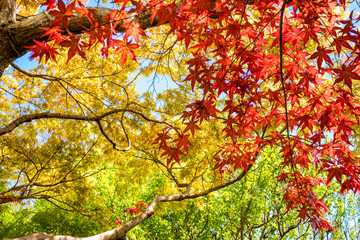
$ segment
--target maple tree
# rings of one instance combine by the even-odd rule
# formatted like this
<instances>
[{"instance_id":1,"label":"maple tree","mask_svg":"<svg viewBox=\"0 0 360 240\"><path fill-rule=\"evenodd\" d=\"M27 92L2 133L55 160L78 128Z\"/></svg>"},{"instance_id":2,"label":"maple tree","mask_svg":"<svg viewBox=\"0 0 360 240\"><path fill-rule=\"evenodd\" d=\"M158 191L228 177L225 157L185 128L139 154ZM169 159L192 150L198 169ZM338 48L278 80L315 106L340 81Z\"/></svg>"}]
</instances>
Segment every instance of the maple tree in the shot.
<instances>
[{"instance_id":1,"label":"maple tree","mask_svg":"<svg viewBox=\"0 0 360 240\"><path fill-rule=\"evenodd\" d=\"M140 214L139 208L128 209L129 213L139 213L136 217L119 227L96 236L103 239L125 238L128 231L152 215L160 202L170 202L201 197L240 181L253 169L266 147L279 147L282 160L282 169L276 178L283 187L283 199L288 209L298 212L297 218L310 223L315 230L334 230L323 214L329 210L314 189L337 181L340 186L340 193L359 192L359 158L351 147L356 138L355 127L359 123L360 105L353 89L360 77L358 63L360 59L359 33L356 24L360 19L354 11L347 13L351 2L330 0L314 1L287 0L245 1L218 1L202 0L172 1L152 0L146 1L124 0L114 1L116 8L87 7L83 1L18 2L20 9L14 0L7 0L0 3L1 31L0 41L8 43L1 46L0 69L2 75L9 64L27 77L40 78L61 83L61 78L37 73L26 73L11 62L30 51L30 58L38 58L45 65L55 64L65 52L68 65L78 57L88 61L88 49L96 50L101 58L112 58L118 56L123 69L129 61L136 62L140 59L152 59L147 50L154 46L151 34L162 35L149 28L164 25L162 43L170 45L166 51L180 54L186 69L179 67L179 77L195 94L194 98L185 100L176 109L181 111L180 120L173 117L164 121L151 117L151 110L141 110L141 106L128 99L126 104L118 105L116 97L110 94L104 99L115 106L91 102L91 108L74 99L71 91L66 92L65 97L72 97L74 101L71 106L43 111L46 107L39 107L40 111L25 106L26 111L14 109L11 118L5 117L0 134L6 141L21 142L17 137L5 139L16 130L26 131L27 122L50 119L79 121L76 126L82 126L84 131L86 122L94 123L90 132L100 132L104 138L115 150L126 151L131 150L131 139L138 137L137 132L146 129L141 124L137 125L132 133L127 132L124 122L127 114L133 114L133 123L140 119L157 126L145 138L148 145L156 145L158 156L154 161L164 169L178 188L176 193L156 196ZM54 182L47 184L31 181L27 184L17 184L1 193L1 203L16 202L31 198L50 198L46 195L31 195L32 187L52 187L86 178L90 175L75 172L70 158L67 165L57 164L58 168L67 173ZM204 131L211 126L215 127L217 135L209 160L196 162L185 160L200 153L196 150ZM91 139L73 137L73 132L65 132L61 138L81 142L84 157L91 149ZM126 147L121 149L108 130L124 132ZM211 184L202 189L198 182L205 179L210 180ZM41 129L51 128L52 123L46 122ZM16 11L22 11L30 16L17 16ZM184 171L177 174L174 166L179 166ZM64 96L52 100L64 103ZM48 9L41 13L36 13L40 7ZM177 43L181 49L172 50ZM44 237L36 233L33 238ZM78 146L71 146L73 152ZM42 168L34 175L41 174ZM14 149L20 154L25 152Z\"/></svg>"}]
</instances>

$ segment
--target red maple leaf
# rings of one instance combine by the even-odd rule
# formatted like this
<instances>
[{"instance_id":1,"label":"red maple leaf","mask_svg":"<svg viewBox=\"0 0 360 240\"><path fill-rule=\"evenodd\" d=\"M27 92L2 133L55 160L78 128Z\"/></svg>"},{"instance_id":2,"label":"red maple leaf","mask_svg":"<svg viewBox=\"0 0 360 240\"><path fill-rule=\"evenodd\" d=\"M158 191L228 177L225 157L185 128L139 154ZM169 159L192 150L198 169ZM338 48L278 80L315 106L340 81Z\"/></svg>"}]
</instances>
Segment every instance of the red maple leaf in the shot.
<instances>
[{"instance_id":1,"label":"red maple leaf","mask_svg":"<svg viewBox=\"0 0 360 240\"><path fill-rule=\"evenodd\" d=\"M123 68L128 58L132 59L132 60L136 61L135 54L133 50L138 48L140 46L136 44L132 44L127 41L119 40L113 40L111 45L115 47L115 54L119 54L121 59L122 65Z\"/></svg>"},{"instance_id":2,"label":"red maple leaf","mask_svg":"<svg viewBox=\"0 0 360 240\"><path fill-rule=\"evenodd\" d=\"M68 53L68 57L67 62L77 54L81 57L86 60L86 55L83 48L88 46L81 38L81 36L71 36L70 38L62 42L61 41L61 46L69 48Z\"/></svg>"},{"instance_id":3,"label":"red maple leaf","mask_svg":"<svg viewBox=\"0 0 360 240\"><path fill-rule=\"evenodd\" d=\"M354 71L357 67L357 65L349 65L343 64L341 68L342 69L333 69L334 72L337 73L338 77L335 81L334 85L335 84L340 82L344 82L352 91L352 79L356 80L360 80L360 76Z\"/></svg>"},{"instance_id":4,"label":"red maple leaf","mask_svg":"<svg viewBox=\"0 0 360 240\"><path fill-rule=\"evenodd\" d=\"M41 42L34 40L35 44L31 46L25 47L32 51L32 53L30 57L30 59L35 59L33 58L39 57L39 61L41 61L42 57L45 56L45 62L47 62L50 58L54 60L56 63L56 55L59 54L54 46L50 46L48 43L43 41Z\"/></svg>"},{"instance_id":5,"label":"red maple leaf","mask_svg":"<svg viewBox=\"0 0 360 240\"><path fill-rule=\"evenodd\" d=\"M328 54L334 51L332 50L330 50L320 46L318 46L317 49L317 51L311 55L309 59L316 59L317 57L317 61L318 69L322 69L321 68L323 61L324 59L325 61L326 62L332 64L332 62L330 56Z\"/></svg>"},{"instance_id":6,"label":"red maple leaf","mask_svg":"<svg viewBox=\"0 0 360 240\"><path fill-rule=\"evenodd\" d=\"M39 29L42 29L47 31L41 36L49 36L49 40L55 40L55 43L60 43L66 39L66 36L63 35L59 32L63 32L63 29L62 31L59 25L48 28L44 27L39 27Z\"/></svg>"},{"instance_id":7,"label":"red maple leaf","mask_svg":"<svg viewBox=\"0 0 360 240\"><path fill-rule=\"evenodd\" d=\"M192 146L192 145L189 140L190 135L188 134L182 134L182 135L178 137L178 138L174 140L174 142L178 142L177 147L179 150L182 146L185 150L187 154L188 152L188 146Z\"/></svg>"},{"instance_id":8,"label":"red maple leaf","mask_svg":"<svg viewBox=\"0 0 360 240\"><path fill-rule=\"evenodd\" d=\"M194 137L194 135L196 130L201 130L201 128L197 125L197 121L193 120L190 121L186 123L186 127L184 131L185 132L190 131Z\"/></svg>"},{"instance_id":9,"label":"red maple leaf","mask_svg":"<svg viewBox=\"0 0 360 240\"><path fill-rule=\"evenodd\" d=\"M142 36L146 36L145 32L140 27L140 23L135 22L131 22L130 24L121 25L126 29L125 33L124 38L128 38L130 36L134 37L136 43L139 43L140 34Z\"/></svg>"},{"instance_id":10,"label":"red maple leaf","mask_svg":"<svg viewBox=\"0 0 360 240\"><path fill-rule=\"evenodd\" d=\"M167 158L167 165L169 165L173 160L178 163L180 163L180 155L185 154L182 151L175 147L166 147L165 146L164 151L161 156L166 156Z\"/></svg>"},{"instance_id":11,"label":"red maple leaf","mask_svg":"<svg viewBox=\"0 0 360 240\"><path fill-rule=\"evenodd\" d=\"M331 160L325 160L322 166L322 171L328 172L327 180L326 184L329 184L334 177L341 185L343 173L343 168L340 163L329 161Z\"/></svg>"},{"instance_id":12,"label":"red maple leaf","mask_svg":"<svg viewBox=\"0 0 360 240\"><path fill-rule=\"evenodd\" d=\"M86 7L79 1L80 8L74 8L75 11L79 13L79 17L81 18L85 17L89 20L91 24L93 24L97 23L97 19L95 17L95 11L94 9L90 9Z\"/></svg>"},{"instance_id":13,"label":"red maple leaf","mask_svg":"<svg viewBox=\"0 0 360 240\"><path fill-rule=\"evenodd\" d=\"M75 10L75 6L76 2L75 1L70 3L67 7L62 0L58 0L57 9L53 9L48 13L56 18L52 20L51 25L54 26L59 26L62 24L67 30L68 28L68 23L70 18L74 16L73 11Z\"/></svg>"},{"instance_id":14,"label":"red maple leaf","mask_svg":"<svg viewBox=\"0 0 360 240\"><path fill-rule=\"evenodd\" d=\"M172 139L170 138L172 137L168 136L167 132L163 131L163 133L157 133L158 136L157 137L154 141L153 144L158 144L159 142L159 148L165 148L167 147L167 143L166 143L168 139Z\"/></svg>"}]
</instances>

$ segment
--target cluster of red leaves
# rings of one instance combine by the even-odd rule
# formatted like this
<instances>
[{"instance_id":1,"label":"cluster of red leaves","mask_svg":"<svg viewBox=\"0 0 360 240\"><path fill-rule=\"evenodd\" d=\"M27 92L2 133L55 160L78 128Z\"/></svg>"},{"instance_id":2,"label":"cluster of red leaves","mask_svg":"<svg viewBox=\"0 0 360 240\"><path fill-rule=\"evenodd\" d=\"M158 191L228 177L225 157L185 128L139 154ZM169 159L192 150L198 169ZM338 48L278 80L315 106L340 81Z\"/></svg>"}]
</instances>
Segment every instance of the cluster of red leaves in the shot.
<instances>
[{"instance_id":1,"label":"cluster of red leaves","mask_svg":"<svg viewBox=\"0 0 360 240\"><path fill-rule=\"evenodd\" d=\"M128 59L135 60L134 49L138 48L139 37L145 35L137 20L126 22L126 14L151 10L151 20L160 24L169 23L171 33L178 35L177 41L183 41L186 47L192 50L193 57L188 61L189 75L184 79L193 87L203 91L203 98L189 105L183 113L184 130L171 127L164 128L155 140L169 164L173 161L180 163L180 156L186 154L191 144L188 137L197 134L203 122L220 115L224 125L223 132L227 142L220 147L215 157L217 162L214 167L222 173L232 167L247 170L266 146L281 148L283 171L277 178L285 186L284 197L289 209L297 209L300 218L308 219L315 229L332 229L322 214L328 209L312 190L317 185L328 183L334 178L341 186L341 193L360 190L359 159L353 155L349 148L351 137L354 132L352 126L360 122L360 104L352 92L353 80L360 80L360 55L359 42L360 34L354 24L357 20L351 12L348 20L341 20L332 10L338 6L345 8L345 1L324 0L318 1L313 0L305 1L257 0L251 1L225 0L186 0L181 4L175 1L168 3L162 0L137 1L115 0L121 7L107 16L108 24L101 24L94 16L93 10L86 9L80 2L73 2L67 5L60 0L56 3L52 0L45 3L54 19L51 26L45 34L54 41L52 46L44 42L37 42L29 48L33 51L32 58L45 56L45 60L54 59L57 53L55 45L69 49L68 60L77 54L85 59L84 48L99 42L103 45L102 54L108 56L108 49L113 47L123 63ZM68 25L75 20L75 13L88 19L91 24L90 28L83 26L88 37L87 42L69 32ZM318 173L327 172L327 179L306 175L303 168L316 169ZM115 28L120 23L125 31L120 37ZM140 208L128 209L129 214L138 213ZM282 19L280 11L283 5L287 12ZM61 35L60 25L67 31L67 36ZM324 43L318 40L324 36L329 40ZM308 44L317 45L315 50ZM133 5L129 8L124 7L129 3ZM254 18L253 12L258 12Z\"/></svg>"},{"instance_id":2,"label":"cluster of red leaves","mask_svg":"<svg viewBox=\"0 0 360 240\"><path fill-rule=\"evenodd\" d=\"M124 210L124 212L125 214L134 215L134 216L142 212L148 208L148 205L144 202L137 202L135 207L131 207ZM114 223L118 224L120 226L123 222L123 220L114 220Z\"/></svg>"},{"instance_id":3,"label":"cluster of red leaves","mask_svg":"<svg viewBox=\"0 0 360 240\"><path fill-rule=\"evenodd\" d=\"M136 215L140 213L148 208L148 205L144 202L137 202L135 207L131 207L127 209L124 210L124 213L128 213L130 215Z\"/></svg>"},{"instance_id":4,"label":"cluster of red leaves","mask_svg":"<svg viewBox=\"0 0 360 240\"><path fill-rule=\"evenodd\" d=\"M163 151L162 156L166 156L167 158L167 165L168 165L173 161L180 163L180 155L182 155L185 153L182 151L188 152L188 148L192 145L189 140L190 135L189 134L181 133L179 128L173 127L167 127L163 129L162 133L157 133L157 137L154 141L153 144L158 144L160 149L164 150ZM173 131L177 133L175 138L171 136ZM171 141L171 143L170 144L167 142ZM187 131L186 129L185 132Z\"/></svg>"},{"instance_id":5,"label":"cluster of red leaves","mask_svg":"<svg viewBox=\"0 0 360 240\"><path fill-rule=\"evenodd\" d=\"M124 222L121 220L114 220L114 224L115 223L119 225L120 225Z\"/></svg>"},{"instance_id":6,"label":"cluster of red leaves","mask_svg":"<svg viewBox=\"0 0 360 240\"><path fill-rule=\"evenodd\" d=\"M126 63L127 59L136 60L134 50L138 48L140 36L147 36L135 18L128 19L127 16L130 12L141 11L141 7L125 13L125 6L127 2L137 5L137 1L114 1L114 3L123 3L123 8L119 10L114 10L103 18L108 19L108 23L100 23L98 18L94 14L95 10L87 8L79 1L73 1L67 5L61 0L49 0L41 4L49 10L48 14L53 17L50 28L41 28L46 31L42 37L48 36L48 40L52 40L51 44L44 42L35 41L34 45L27 47L32 51L31 60L37 57L41 60L44 55L46 63L49 59L56 61L56 55L58 54L57 47L68 49L68 61L77 55L86 60L85 48L88 48L98 43L102 44L101 54L108 57L109 49L114 49L115 53L121 56L122 66ZM82 34L75 35L69 29L69 24L75 24L84 29ZM119 25L126 30L122 35L122 39L118 39L120 34L115 28ZM65 30L67 34L62 34L63 30L61 28ZM85 33L88 37L86 38L82 37Z\"/></svg>"},{"instance_id":7,"label":"cluster of red leaves","mask_svg":"<svg viewBox=\"0 0 360 240\"><path fill-rule=\"evenodd\" d=\"M179 41L184 41L187 47L193 49L193 58L188 61L189 75L184 79L193 86L203 90L203 99L196 101L188 106L181 117L186 126L184 131L176 130L178 136L181 140L189 130L193 136L199 131L202 122L221 115L224 123L223 133L228 142L221 146L215 157L216 163L214 167L222 174L231 168L247 170L250 164L255 164L256 157L266 145L280 147L283 158L283 171L278 177L279 182L285 184L284 199L289 209L296 209L299 213L298 217L308 220L315 229L333 229L325 219L323 213L329 210L312 190L316 185L329 184L334 177L341 186L341 193L351 190L355 192L360 190L359 159L352 154L349 148L351 144L350 139L354 131L351 126L358 124L360 113L360 104L352 92L352 81L360 79L358 38L360 34L354 25L354 20L351 13L349 20L340 20L332 11L339 4L331 0L313 1L289 1L285 4L289 11L282 23L283 27L280 34L280 17L279 10L285 2L274 0L255 0L253 5L246 5L245 1L227 1L189 0L176 9L175 4L159 4L153 11L153 18L158 17L160 22L169 22L172 32L176 33ZM183 146L191 146L186 138L186 145L174 144L180 141L171 136L169 127L158 135L154 143L158 144L168 162L174 161L179 162ZM327 180L304 174L303 168L317 169L318 172L327 172ZM331 44L323 44L318 40L321 33L331 40ZM319 45L311 51L307 44L311 41ZM334 58L342 58L340 65L334 65ZM254 18L250 17L253 10L261 12ZM283 62L283 69L279 69L280 57ZM281 53L277 49L282 40ZM323 24L324 20L330 21L328 25ZM240 17L234 19L234 14Z\"/></svg>"}]
</instances>

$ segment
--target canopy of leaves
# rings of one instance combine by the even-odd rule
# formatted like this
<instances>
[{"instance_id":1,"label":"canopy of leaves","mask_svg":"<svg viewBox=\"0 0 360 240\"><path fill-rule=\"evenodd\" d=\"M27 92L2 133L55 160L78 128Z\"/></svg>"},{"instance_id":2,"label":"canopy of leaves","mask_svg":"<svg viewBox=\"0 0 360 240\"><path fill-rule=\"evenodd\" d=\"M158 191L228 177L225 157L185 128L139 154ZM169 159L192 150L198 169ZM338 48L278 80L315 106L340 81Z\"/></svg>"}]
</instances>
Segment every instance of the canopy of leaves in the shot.
<instances>
[{"instance_id":1,"label":"canopy of leaves","mask_svg":"<svg viewBox=\"0 0 360 240\"><path fill-rule=\"evenodd\" d=\"M40 66L28 72L13 63L1 78L0 115L3 126L0 130L0 203L22 204L25 209L17 214L24 216L35 209L31 222L33 231L46 231L61 234L53 225L43 230L41 213L55 211L51 204L63 209L89 215L96 211L109 213L85 220L77 214L66 217L68 222L62 224L63 234L76 235L93 234L118 227L119 232L135 229L126 235L167 237L171 238L248 237L280 236L290 238L326 234L320 230L338 231L343 212L326 214L331 209L337 209L339 198L333 191L358 193L360 188L357 135L360 113L358 90L360 50L359 43L358 14L348 11L356 4L344 1L299 1L295 0L229 1L192 0L186 1L114 1L113 9L106 15L99 16L89 1L60 1L18 2L18 13L25 18L45 9L51 24L43 28L44 35L28 47L31 59L39 59ZM68 231L72 218L85 222L78 231ZM172 237L164 230L176 227L175 220L184 219L178 232L171 230ZM152 215L159 202L171 202L158 206L154 218L136 226ZM208 196L190 203L181 200ZM5 214L13 214L12 209L5 207ZM21 235L30 233L26 227ZM5 226L14 221L9 217ZM33 199L43 199L39 204ZM190 229L190 223L198 225ZM352 230L346 234L358 234Z\"/></svg>"}]
</instances>

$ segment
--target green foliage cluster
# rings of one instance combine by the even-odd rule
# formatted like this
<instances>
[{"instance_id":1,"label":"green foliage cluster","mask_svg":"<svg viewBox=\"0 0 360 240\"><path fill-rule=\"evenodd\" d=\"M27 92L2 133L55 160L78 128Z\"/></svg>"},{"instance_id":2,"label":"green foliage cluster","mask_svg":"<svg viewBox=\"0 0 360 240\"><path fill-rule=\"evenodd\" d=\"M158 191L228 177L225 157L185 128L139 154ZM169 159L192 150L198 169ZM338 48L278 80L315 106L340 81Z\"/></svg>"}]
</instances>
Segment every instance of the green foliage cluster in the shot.
<instances>
[{"instance_id":1,"label":"green foliage cluster","mask_svg":"<svg viewBox=\"0 0 360 240\"><path fill-rule=\"evenodd\" d=\"M36 232L45 232L60 235L69 235L83 237L87 236L90 234L96 234L101 230L102 226L101 222L83 216L78 212L71 212L65 211L48 202L45 200L39 200L31 205L21 208L12 205L10 206L5 205L0 213L0 239L7 237L13 237L11 238L19 237Z\"/></svg>"},{"instance_id":2,"label":"green foliage cluster","mask_svg":"<svg viewBox=\"0 0 360 240\"><path fill-rule=\"evenodd\" d=\"M281 168L279 153L274 150L267 150L261 157L259 162L242 181L201 199L161 204L155 215L128 233L128 239L255 239L357 239L359 232L359 198L350 196L339 196L334 188L325 194L325 199L331 210L328 215L337 230L333 232L314 232L309 224L296 218L296 213L287 211L285 206L282 202L281 186L277 183L275 177ZM170 182L163 174L155 174L136 183L130 184L121 176L121 168L115 165L94 176L94 192L82 206L82 210L78 212L65 211L45 200L30 202L23 208L16 205L4 205L0 213L0 238L24 236L33 232L43 232L81 237L97 234L116 227L114 220L129 221L133 216L124 212L125 209L134 206L136 202L141 201L149 203L153 198L164 190ZM81 215L82 212L91 213L89 216Z\"/></svg>"}]
</instances>

